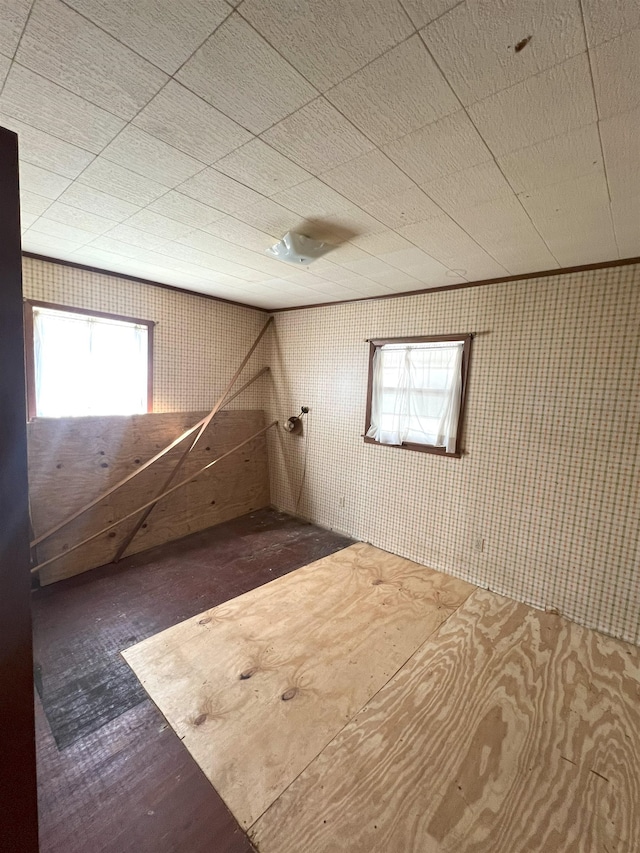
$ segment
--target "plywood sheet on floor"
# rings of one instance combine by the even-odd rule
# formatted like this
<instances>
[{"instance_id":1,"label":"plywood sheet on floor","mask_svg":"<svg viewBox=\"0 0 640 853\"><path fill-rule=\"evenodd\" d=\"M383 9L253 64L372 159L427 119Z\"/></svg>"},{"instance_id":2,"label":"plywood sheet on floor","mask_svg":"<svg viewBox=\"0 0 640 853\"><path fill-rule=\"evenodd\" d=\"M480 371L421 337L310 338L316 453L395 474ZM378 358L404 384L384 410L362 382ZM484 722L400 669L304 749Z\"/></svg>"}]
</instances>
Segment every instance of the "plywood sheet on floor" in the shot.
<instances>
[{"instance_id":1,"label":"plywood sheet on floor","mask_svg":"<svg viewBox=\"0 0 640 853\"><path fill-rule=\"evenodd\" d=\"M32 600L34 631L34 670L37 690L58 749L64 750L148 698L142 686L120 655L120 651L190 617L309 563L352 544L347 538L272 510L262 510L124 559L116 566L107 566L35 591Z\"/></svg>"},{"instance_id":2,"label":"plywood sheet on floor","mask_svg":"<svg viewBox=\"0 0 640 853\"><path fill-rule=\"evenodd\" d=\"M241 824L249 827L426 640L455 611L473 590L473 586L359 542L152 637L122 653L149 693Z\"/></svg>"},{"instance_id":3,"label":"plywood sheet on floor","mask_svg":"<svg viewBox=\"0 0 640 853\"><path fill-rule=\"evenodd\" d=\"M640 850L640 649L478 589L290 786L257 823L251 834L261 853L452 853L634 853Z\"/></svg>"}]
</instances>

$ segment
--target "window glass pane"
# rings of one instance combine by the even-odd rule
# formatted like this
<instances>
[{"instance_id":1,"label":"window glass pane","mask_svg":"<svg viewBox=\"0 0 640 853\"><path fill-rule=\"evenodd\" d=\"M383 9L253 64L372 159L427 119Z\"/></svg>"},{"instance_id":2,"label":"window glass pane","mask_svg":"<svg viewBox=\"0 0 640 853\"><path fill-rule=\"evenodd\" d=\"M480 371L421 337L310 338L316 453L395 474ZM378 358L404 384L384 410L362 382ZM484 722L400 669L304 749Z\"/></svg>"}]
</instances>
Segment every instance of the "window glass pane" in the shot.
<instances>
[{"instance_id":1,"label":"window glass pane","mask_svg":"<svg viewBox=\"0 0 640 853\"><path fill-rule=\"evenodd\" d=\"M148 330L146 326L103 318L80 315L48 309L34 308L34 341L36 396L36 415L42 417L55 417L89 415L121 415L147 412Z\"/></svg>"},{"instance_id":2,"label":"window glass pane","mask_svg":"<svg viewBox=\"0 0 640 853\"><path fill-rule=\"evenodd\" d=\"M383 345L376 350L373 374L371 420L367 434L382 443L397 444L408 442L450 447L454 446L458 407L460 399L463 340L417 343L403 343Z\"/></svg>"}]
</instances>

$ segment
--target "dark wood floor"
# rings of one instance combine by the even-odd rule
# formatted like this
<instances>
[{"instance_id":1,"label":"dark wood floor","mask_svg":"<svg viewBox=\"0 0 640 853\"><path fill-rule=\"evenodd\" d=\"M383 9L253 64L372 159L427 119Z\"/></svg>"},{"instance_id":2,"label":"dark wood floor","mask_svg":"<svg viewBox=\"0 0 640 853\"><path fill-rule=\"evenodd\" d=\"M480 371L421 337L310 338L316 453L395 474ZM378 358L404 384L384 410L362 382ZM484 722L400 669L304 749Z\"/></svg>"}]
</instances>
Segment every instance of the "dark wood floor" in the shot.
<instances>
[{"instance_id":1,"label":"dark wood floor","mask_svg":"<svg viewBox=\"0 0 640 853\"><path fill-rule=\"evenodd\" d=\"M34 592L33 603L40 826L41 853L250 853L252 847L226 807L118 654L121 650L172 625L350 544L348 539L271 510L263 510L174 542Z\"/></svg>"}]
</instances>

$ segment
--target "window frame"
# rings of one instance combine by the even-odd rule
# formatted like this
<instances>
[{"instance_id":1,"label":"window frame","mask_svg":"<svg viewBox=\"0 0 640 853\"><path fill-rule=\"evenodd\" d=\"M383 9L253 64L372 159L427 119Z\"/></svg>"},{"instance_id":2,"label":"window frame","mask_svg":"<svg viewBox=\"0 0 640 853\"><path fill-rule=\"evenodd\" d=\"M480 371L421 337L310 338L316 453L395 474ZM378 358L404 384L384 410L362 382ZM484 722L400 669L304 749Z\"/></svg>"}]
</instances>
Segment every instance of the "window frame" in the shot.
<instances>
[{"instance_id":1,"label":"window frame","mask_svg":"<svg viewBox=\"0 0 640 853\"><path fill-rule=\"evenodd\" d=\"M80 308L42 301L29 299L24 299L24 308L25 370L27 397L27 412L28 422L37 419L37 408L35 374L34 329L33 308L44 308L74 314L124 322L147 327L147 413L153 413L153 372L154 328L157 323L153 321L89 309ZM88 417L82 415L69 417Z\"/></svg>"},{"instance_id":2,"label":"window frame","mask_svg":"<svg viewBox=\"0 0 640 853\"><path fill-rule=\"evenodd\" d=\"M453 335L412 336L389 338L378 338L368 339L369 345L368 383L367 390L365 425L363 437L365 443L383 447L414 451L453 458L461 458L464 452L462 445L468 383L468 379L473 333L468 333ZM456 449L454 453L449 452L443 447L411 442L404 442L400 445L384 444L367 435L371 422L372 397L373 393L373 361L376 350L385 345L392 344L443 343L463 340L462 367L462 385L456 435Z\"/></svg>"}]
</instances>

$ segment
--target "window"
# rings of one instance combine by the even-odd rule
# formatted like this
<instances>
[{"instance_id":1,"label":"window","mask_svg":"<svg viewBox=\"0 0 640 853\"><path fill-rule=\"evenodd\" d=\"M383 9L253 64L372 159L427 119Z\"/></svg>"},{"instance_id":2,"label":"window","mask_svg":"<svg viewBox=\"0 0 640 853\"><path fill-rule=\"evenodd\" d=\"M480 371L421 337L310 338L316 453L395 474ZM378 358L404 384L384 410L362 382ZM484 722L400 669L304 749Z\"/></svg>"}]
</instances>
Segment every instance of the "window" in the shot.
<instances>
[{"instance_id":1,"label":"window","mask_svg":"<svg viewBox=\"0 0 640 853\"><path fill-rule=\"evenodd\" d=\"M370 354L365 441L371 443L400 446L404 448L453 456L461 456L461 432L472 336L468 335L370 340Z\"/></svg>"},{"instance_id":2,"label":"window","mask_svg":"<svg viewBox=\"0 0 640 853\"><path fill-rule=\"evenodd\" d=\"M25 303L25 332L28 408L30 418L99 415L124 415L144 413L152 410L152 364L153 322L32 301Z\"/></svg>"}]
</instances>

